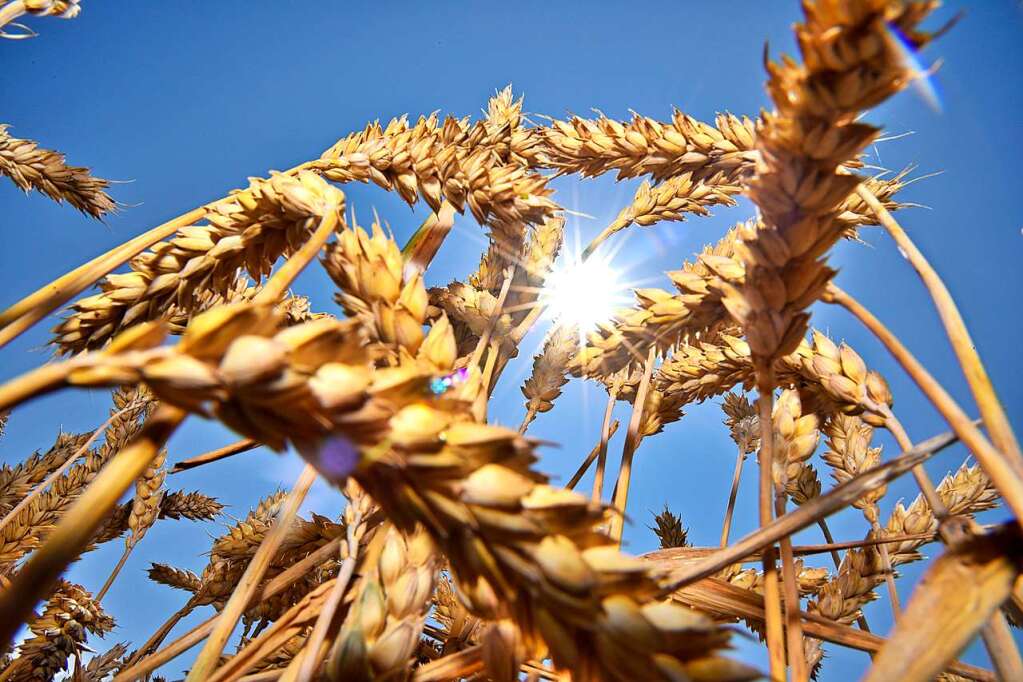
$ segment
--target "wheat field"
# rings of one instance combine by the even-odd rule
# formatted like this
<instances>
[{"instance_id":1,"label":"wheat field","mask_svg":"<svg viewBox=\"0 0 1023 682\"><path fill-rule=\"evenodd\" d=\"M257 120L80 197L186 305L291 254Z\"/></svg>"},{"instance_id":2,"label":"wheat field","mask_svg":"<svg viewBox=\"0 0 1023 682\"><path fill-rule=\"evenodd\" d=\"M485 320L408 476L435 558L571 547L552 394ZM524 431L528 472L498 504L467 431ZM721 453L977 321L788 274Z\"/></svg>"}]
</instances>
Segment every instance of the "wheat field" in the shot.
<instances>
[{"instance_id":1,"label":"wheat field","mask_svg":"<svg viewBox=\"0 0 1023 682\"><path fill-rule=\"evenodd\" d=\"M1023 680L1016 627L1023 621L1023 457L1011 423L1019 391L980 352L1005 342L976 336L975 313L957 303L935 264L984 273L983 266L917 246L906 227L920 212L913 187L931 182L927 157L891 169L881 160L903 137L894 103L934 86L922 55L937 60L959 17L933 0L803 0L787 54L772 46L744 68L763 92L763 109L698 118L679 107L663 115L539 112L510 84L482 100L480 112L440 111L374 118L307 154L298 144L259 175L235 177L230 190L198 187L222 155L186 159L173 171L195 202L171 206L158 193L154 220L101 253L88 233L69 235L59 255L37 247L0 316L0 427L36 449L28 458L5 448L0 475L0 680L574 680L734 682L745 680ZM118 198L122 186L30 135L34 121L0 119L0 169L15 201L54 200L42 209L115 225L148 208ZM82 32L93 2L0 0L4 54L35 49L53 30ZM614 263L632 238L662 253L628 265L627 281L610 288ZM1017 323L1008 286L994 301L1009 337ZM889 299L859 295L870 280L891 282ZM920 304L907 321L899 286L914 287ZM614 198L604 220L578 198ZM688 490L668 504L652 494ZM72 258L73 269L53 270L56 258Z\"/></svg>"}]
</instances>

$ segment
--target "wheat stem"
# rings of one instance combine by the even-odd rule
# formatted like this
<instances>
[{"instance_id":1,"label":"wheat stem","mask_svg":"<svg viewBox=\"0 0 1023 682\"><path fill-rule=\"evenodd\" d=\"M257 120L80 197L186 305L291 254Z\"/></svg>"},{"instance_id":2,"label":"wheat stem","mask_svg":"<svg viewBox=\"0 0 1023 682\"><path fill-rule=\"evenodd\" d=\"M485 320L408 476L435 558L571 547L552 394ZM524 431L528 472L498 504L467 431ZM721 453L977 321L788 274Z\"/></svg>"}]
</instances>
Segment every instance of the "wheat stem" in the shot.
<instances>
[{"instance_id":1,"label":"wheat stem","mask_svg":"<svg viewBox=\"0 0 1023 682\"><path fill-rule=\"evenodd\" d=\"M211 633L219 614L209 618L161 650L136 662L130 661L131 665L122 671L114 678L114 682L132 682L146 675L180 655L204 639ZM342 539L339 537L332 540L303 559L291 566L275 578L269 581L249 599L249 603L273 597L319 564L337 553Z\"/></svg>"},{"instance_id":2,"label":"wheat stem","mask_svg":"<svg viewBox=\"0 0 1023 682\"><path fill-rule=\"evenodd\" d=\"M321 219L315 231L297 251L271 277L253 299L253 303L275 302L283 296L293 281L316 256L333 233L338 223L337 210L327 210Z\"/></svg>"},{"instance_id":3,"label":"wheat stem","mask_svg":"<svg viewBox=\"0 0 1023 682\"><path fill-rule=\"evenodd\" d=\"M205 215L206 207L200 207L175 218L144 233L116 247L46 285L16 303L0 314L0 347L4 346L37 322L99 279L155 243L172 235L180 228L194 223Z\"/></svg>"},{"instance_id":4,"label":"wheat stem","mask_svg":"<svg viewBox=\"0 0 1023 682\"><path fill-rule=\"evenodd\" d=\"M643 375L637 390L624 445L620 467L612 503L616 513L610 522L609 537L620 546L624 529L624 522L630 483L633 457L641 439L640 429L656 353L655 347L651 347L645 362Z\"/></svg>"},{"instance_id":5,"label":"wheat stem","mask_svg":"<svg viewBox=\"0 0 1023 682\"><path fill-rule=\"evenodd\" d=\"M119 559L112 570L107 579L99 591L95 596L95 601L100 602L112 585L114 581L121 571L130 555L134 545L126 546Z\"/></svg>"},{"instance_id":6,"label":"wheat stem","mask_svg":"<svg viewBox=\"0 0 1023 682\"><path fill-rule=\"evenodd\" d=\"M112 458L66 513L45 542L14 577L9 588L0 592L0 649L8 644L20 625L31 613L38 600L47 593L67 565L84 550L126 490L146 469L187 414L183 411L170 405L160 405L148 420L136 439Z\"/></svg>"},{"instance_id":7,"label":"wheat stem","mask_svg":"<svg viewBox=\"0 0 1023 682\"><path fill-rule=\"evenodd\" d=\"M207 464L255 449L263 445L252 439L242 439L217 449L209 451L176 463L171 470L171 474L177 473Z\"/></svg>"},{"instance_id":8,"label":"wheat stem","mask_svg":"<svg viewBox=\"0 0 1023 682\"><path fill-rule=\"evenodd\" d=\"M618 391L611 387L603 417L600 434L600 439L597 449L597 463L591 493L591 499L598 504L602 498L602 493L604 482L608 443L610 438L617 429L617 419L614 423L614 428L610 426L614 406L617 399Z\"/></svg>"},{"instance_id":9,"label":"wheat stem","mask_svg":"<svg viewBox=\"0 0 1023 682\"><path fill-rule=\"evenodd\" d=\"M320 663L322 646L327 637L328 632L354 571L358 557L359 541L356 537L356 530L362 520L361 513L357 508L354 517L346 521L346 543L348 552L341 565L338 576L327 600L322 607L305 647L306 654L296 675L297 682L308 682L313 679L316 669Z\"/></svg>"},{"instance_id":10,"label":"wheat stem","mask_svg":"<svg viewBox=\"0 0 1023 682\"><path fill-rule=\"evenodd\" d=\"M925 284L933 300L982 417L994 444L1014 465L1019 470L1023 469L1023 457L1019 444L958 308L945 284L926 258L919 250L892 215L868 188L861 184L857 189L857 193L872 210L881 224L886 229Z\"/></svg>"},{"instance_id":11,"label":"wheat stem","mask_svg":"<svg viewBox=\"0 0 1023 682\"><path fill-rule=\"evenodd\" d=\"M758 459L759 469L759 519L761 531L772 523L772 498L773 494L772 465L774 458L774 439L771 431L773 406L774 376L770 363L762 364L758 363L756 369L758 396L758 418L762 429ZM771 546L764 549L762 557L762 566L764 577L764 593L766 636L769 658L769 671L772 682L784 682L786 677L785 648L782 621L781 596L775 562L775 548Z\"/></svg>"},{"instance_id":12,"label":"wheat stem","mask_svg":"<svg viewBox=\"0 0 1023 682\"><path fill-rule=\"evenodd\" d=\"M727 545L730 532L731 524L739 485L744 462L746 457L745 449L741 443L738 447L737 457L734 469L732 482L721 533L720 544L723 547Z\"/></svg>"},{"instance_id":13,"label":"wheat stem","mask_svg":"<svg viewBox=\"0 0 1023 682\"><path fill-rule=\"evenodd\" d=\"M840 305L845 308L864 324L885 346L938 410L967 447L976 457L982 468L995 485L1015 516L1017 523L1023 527L1023 478L1009 459L1002 455L985 437L949 395L894 335L871 313L857 301L833 284L829 284L824 300Z\"/></svg>"},{"instance_id":14,"label":"wheat stem","mask_svg":"<svg viewBox=\"0 0 1023 682\"><path fill-rule=\"evenodd\" d=\"M1003 630L1008 628L1004 614L996 609L982 630L982 637L991 659L999 673L1004 669L1010 671L1023 671L1023 661L1011 635L1007 641L1003 636ZM939 522L939 538L948 546L953 546L952 540L956 539L957 535L955 531L944 523L949 517L949 510L942 500L922 465L918 465L913 471L921 491ZM911 441L904 427L891 410L886 405L883 411L886 428L891 432L901 448L911 447ZM1010 675L1002 674L1002 679L1023 679L1023 674L1014 673ZM887 558L886 544L878 546L883 559Z\"/></svg>"},{"instance_id":15,"label":"wheat stem","mask_svg":"<svg viewBox=\"0 0 1023 682\"><path fill-rule=\"evenodd\" d=\"M782 564L782 575L784 598L785 631L789 665L793 682L806 682L810 678L806 659L803 653L803 634L800 613L800 599L797 582L797 573L795 568L791 536L781 538L779 545ZM786 494L783 487L775 493L775 512L778 517L785 515Z\"/></svg>"},{"instance_id":16,"label":"wheat stem","mask_svg":"<svg viewBox=\"0 0 1023 682\"><path fill-rule=\"evenodd\" d=\"M289 528L297 513L300 506L317 475L315 468L307 464L289 494L274 525L264 538L224 608L217 619L208 639L188 674L185 682L197 682L207 679L214 670L225 645L239 618L246 608L265 572L284 539Z\"/></svg>"}]
</instances>

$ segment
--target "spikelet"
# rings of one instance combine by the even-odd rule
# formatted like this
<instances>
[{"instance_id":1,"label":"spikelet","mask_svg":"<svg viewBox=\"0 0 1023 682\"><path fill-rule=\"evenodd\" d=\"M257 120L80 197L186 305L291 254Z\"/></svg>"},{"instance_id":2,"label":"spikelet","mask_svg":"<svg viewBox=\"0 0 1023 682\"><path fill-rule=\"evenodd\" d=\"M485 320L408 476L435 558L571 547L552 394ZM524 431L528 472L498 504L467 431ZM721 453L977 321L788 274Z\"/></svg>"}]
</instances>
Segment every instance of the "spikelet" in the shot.
<instances>
[{"instance_id":1,"label":"spikelet","mask_svg":"<svg viewBox=\"0 0 1023 682\"><path fill-rule=\"evenodd\" d=\"M420 119L411 127L406 117L393 119L384 128L375 123L339 141L325 152L311 167L328 179L337 182L372 182L386 189L395 191L410 205L422 197L435 212L445 199L462 212L467 206L480 224L489 227L499 253L518 255L525 237L524 227L541 223L561 209L549 198L548 180L519 163L506 145L507 136L495 133L495 121L483 121L471 126L464 120L447 118L442 121L435 114ZM506 150L512 155L503 159L495 150L495 139L498 152Z\"/></svg>"},{"instance_id":2,"label":"spikelet","mask_svg":"<svg viewBox=\"0 0 1023 682\"><path fill-rule=\"evenodd\" d=\"M73 454L88 440L90 434L71 434L59 433L55 442L45 454L35 453L14 467L4 464L0 469L0 514L6 514Z\"/></svg>"},{"instance_id":3,"label":"spikelet","mask_svg":"<svg viewBox=\"0 0 1023 682\"><path fill-rule=\"evenodd\" d=\"M656 525L651 528L657 536L662 549L690 546L687 538L688 530L683 526L681 517L671 512L666 503L661 513L655 515L654 520Z\"/></svg>"},{"instance_id":4,"label":"spikelet","mask_svg":"<svg viewBox=\"0 0 1023 682\"><path fill-rule=\"evenodd\" d=\"M745 455L759 450L760 436L759 420L755 408L744 395L726 392L721 407L726 416L724 423L728 428L732 439Z\"/></svg>"},{"instance_id":5,"label":"spikelet","mask_svg":"<svg viewBox=\"0 0 1023 682\"><path fill-rule=\"evenodd\" d=\"M152 406L152 396L143 388L129 388L116 390L113 394L114 408L112 414L123 409L123 413L115 417L106 430L104 443L96 450L88 451L83 463L73 466L56 480L50 488L37 497L12 520L0 530L0 572L7 571L16 561L39 545L46 537L60 518L97 474L102 466L132 438L141 427L140 419L148 413ZM119 530L110 538L119 536Z\"/></svg>"},{"instance_id":6,"label":"spikelet","mask_svg":"<svg viewBox=\"0 0 1023 682\"><path fill-rule=\"evenodd\" d=\"M608 236L635 224L645 227L664 221L680 222L685 220L687 214L710 216L709 206L736 206L733 196L741 192L742 187L739 183L729 184L720 173L705 179L694 179L693 171L671 177L652 188L646 180L640 185L631 203L621 211L603 233Z\"/></svg>"},{"instance_id":7,"label":"spikelet","mask_svg":"<svg viewBox=\"0 0 1023 682\"><path fill-rule=\"evenodd\" d=\"M104 653L91 657L83 670L84 682L104 682L113 673L117 672L121 666L127 650L127 645L123 643L117 643Z\"/></svg>"},{"instance_id":8,"label":"spikelet","mask_svg":"<svg viewBox=\"0 0 1023 682\"><path fill-rule=\"evenodd\" d=\"M567 121L555 120L540 132L544 143L539 158L542 163L563 173L578 173L585 177L593 177L616 170L618 180L647 174L659 181L688 172L696 173L700 179L718 176L728 182L751 172L756 158L754 124L747 118L740 119L730 114L718 115L715 125L706 124L675 109L671 122L663 123L637 114L628 122L621 122L602 116L593 120L573 117Z\"/></svg>"},{"instance_id":9,"label":"spikelet","mask_svg":"<svg viewBox=\"0 0 1023 682\"><path fill-rule=\"evenodd\" d=\"M196 315L219 305L236 302L249 301L263 288L252 284L248 277L239 275L224 294L210 289L201 289L195 292L193 299L188 306L182 306L172 303L163 316L166 322L168 330L173 334L183 333L189 321ZM285 316L285 324L292 325L318 319L324 314L311 312L309 299L299 295L288 295L278 304L278 308Z\"/></svg>"},{"instance_id":10,"label":"spikelet","mask_svg":"<svg viewBox=\"0 0 1023 682\"><path fill-rule=\"evenodd\" d=\"M828 448L821 458L832 468L832 476L838 485L861 473L881 463L881 447L870 447L873 436L873 428L858 417L839 414L832 416L824 427ZM877 522L879 515L877 504L886 492L888 486L882 486L870 491L854 502L853 506L863 511L869 522Z\"/></svg>"},{"instance_id":11,"label":"spikelet","mask_svg":"<svg viewBox=\"0 0 1023 682\"><path fill-rule=\"evenodd\" d=\"M196 293L201 290L227 296L242 267L258 283L278 258L293 253L307 238L320 218L330 212L343 213L344 198L342 193L312 172L302 172L293 177L276 173L268 179L251 178L248 189L236 191L227 200L213 204L205 216L207 224L184 227L172 238L157 245L133 259L129 273L108 275L100 284L101 293L81 299L72 306L73 311L55 330L54 342L63 354L102 347L118 330L140 322L160 318L169 310L177 317L197 305Z\"/></svg>"},{"instance_id":12,"label":"spikelet","mask_svg":"<svg viewBox=\"0 0 1023 682\"><path fill-rule=\"evenodd\" d=\"M677 292L653 288L636 289L637 305L617 311L614 320L587 336L587 346L579 353L576 372L588 376L598 376L613 372L645 355L651 344L662 352L679 342L692 343L726 326L730 315L721 302L729 285L739 285L745 278L745 266L739 255L741 235L756 227L757 221L750 220L738 224L713 246L705 247L695 260L684 262L679 270L667 273ZM847 236L854 236L857 227L876 224L876 220L858 197L852 196L845 200L835 218L836 230ZM892 210L900 206L890 198L902 186L901 179L876 179L867 182L867 186Z\"/></svg>"},{"instance_id":13,"label":"spikelet","mask_svg":"<svg viewBox=\"0 0 1023 682\"><path fill-rule=\"evenodd\" d=\"M352 474L400 528L409 529L419 521L448 556L463 595L477 616L514 619L527 638L543 638L558 665L586 677L661 679L686 670L688 665L727 666L740 679L750 673L712 655L728 638L712 622L679 606L647 602L660 586L642 563L632 564L606 545L609 539L593 530L605 515L581 496L548 488L528 466L535 460L531 446L512 431L466 421L477 386L470 375L463 384L436 376L436 366L409 358L400 366L372 372L357 321L320 320L272 334L277 321L270 306L234 304L195 317L178 346L84 356L69 381L83 385L110 381L111 375L145 380L157 397L190 410L211 402L214 413L238 431L279 447L289 440L331 481ZM618 616L641 620L660 634L656 637L631 636L623 643L610 625ZM422 347L454 361L454 338L448 328L434 344L428 336ZM130 347L130 339L147 337L138 332L113 344L113 350ZM541 582L535 597L524 598L524 585ZM389 443L390 451L380 452L379 443Z\"/></svg>"},{"instance_id":14,"label":"spikelet","mask_svg":"<svg viewBox=\"0 0 1023 682\"><path fill-rule=\"evenodd\" d=\"M141 540L148 530L156 521L161 512L161 503L165 493L164 482L167 474L164 464L166 457L166 450L159 453L136 482L135 491L128 522L130 532L125 541L126 549L130 549Z\"/></svg>"},{"instance_id":15,"label":"spikelet","mask_svg":"<svg viewBox=\"0 0 1023 682\"><path fill-rule=\"evenodd\" d=\"M150 580L177 589L183 590L194 594L201 588L202 582L199 576L191 571L177 568L166 564L152 563L147 572Z\"/></svg>"},{"instance_id":16,"label":"spikelet","mask_svg":"<svg viewBox=\"0 0 1023 682\"><path fill-rule=\"evenodd\" d=\"M768 65L768 91L778 110L763 116L757 135L758 158L755 175L749 182L749 197L759 206L764 222L743 227L738 255L745 267L745 278L739 286L725 283L723 304L745 331L755 363L769 363L795 349L806 332L809 316L804 310L819 298L834 273L823 258L844 232L837 217L861 178L841 169L877 136L877 129L857 120L860 112L876 105L906 86L911 76L890 32L898 32L913 49L928 43L929 37L916 26L938 3L931 1L906 4L884 0L855 0L843 3L824 0L804 2L805 21L794 28L804 65L789 59Z\"/></svg>"},{"instance_id":17,"label":"spikelet","mask_svg":"<svg viewBox=\"0 0 1023 682\"><path fill-rule=\"evenodd\" d=\"M818 418L814 413L804 414L798 393L792 390L784 390L775 401L772 415L775 459L772 465L772 476L776 490L780 492L785 491L790 480L797 479L804 464L813 454L819 441Z\"/></svg>"},{"instance_id":18,"label":"spikelet","mask_svg":"<svg viewBox=\"0 0 1023 682\"><path fill-rule=\"evenodd\" d=\"M536 414L544 413L553 408L553 403L561 394L561 390L568 380L566 375L570 361L578 345L578 334L573 326L559 325L552 329L544 343L542 351L534 357L531 374L524 383L521 390L526 399L527 416L524 421L524 426L528 426Z\"/></svg>"},{"instance_id":19,"label":"spikelet","mask_svg":"<svg viewBox=\"0 0 1023 682\"><path fill-rule=\"evenodd\" d=\"M386 526L381 530L383 541L379 554L364 571L353 592L353 601L328 658L327 671L331 679L348 680L399 679L407 673L429 610L438 563L433 544L426 533L420 530L407 534L399 533L395 528Z\"/></svg>"},{"instance_id":20,"label":"spikelet","mask_svg":"<svg viewBox=\"0 0 1023 682\"><path fill-rule=\"evenodd\" d=\"M406 279L402 254L396 243L385 234L376 218L369 233L356 224L340 233L337 241L328 245L323 264L340 291L335 297L348 316L359 319L374 341L382 341L393 349L400 346L415 354L424 339L423 327L427 313L428 298L419 273Z\"/></svg>"},{"instance_id":21,"label":"spikelet","mask_svg":"<svg viewBox=\"0 0 1023 682\"><path fill-rule=\"evenodd\" d=\"M87 634L102 635L114 628L114 620L109 617L83 588L62 579L47 602L43 613L28 623L32 636L19 645L19 655L11 665L10 679L19 682L34 680L50 680L67 667L70 656L80 656L85 649Z\"/></svg>"},{"instance_id":22,"label":"spikelet","mask_svg":"<svg viewBox=\"0 0 1023 682\"><path fill-rule=\"evenodd\" d=\"M8 176L24 192L34 189L59 202L66 202L80 211L98 219L115 210L118 206L105 190L109 185L108 181L93 176L87 168L67 165L63 154L38 147L37 142L15 138L9 135L6 124L0 124L0 174Z\"/></svg>"},{"instance_id":23,"label":"spikelet","mask_svg":"<svg viewBox=\"0 0 1023 682\"><path fill-rule=\"evenodd\" d=\"M222 513L224 505L218 502L216 498L208 496L198 491L187 493L183 491L177 491L164 495L161 500L159 517L178 520L183 518L195 521L212 521Z\"/></svg>"}]
</instances>

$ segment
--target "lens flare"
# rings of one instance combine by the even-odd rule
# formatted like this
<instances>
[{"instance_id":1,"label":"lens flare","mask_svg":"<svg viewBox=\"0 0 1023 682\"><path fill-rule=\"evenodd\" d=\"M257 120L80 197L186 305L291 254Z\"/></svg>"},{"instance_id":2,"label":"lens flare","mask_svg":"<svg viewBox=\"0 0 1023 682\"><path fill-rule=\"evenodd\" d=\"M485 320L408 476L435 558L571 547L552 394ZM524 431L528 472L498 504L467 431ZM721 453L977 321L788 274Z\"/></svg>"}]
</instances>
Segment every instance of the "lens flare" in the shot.
<instances>
[{"instance_id":1,"label":"lens flare","mask_svg":"<svg viewBox=\"0 0 1023 682\"><path fill-rule=\"evenodd\" d=\"M912 86L931 109L937 112L942 112L942 103L934 74L935 66L925 68L920 59L919 53L905 35L896 26L890 25L887 28L887 34L890 42L900 55L905 67L912 75Z\"/></svg>"}]
</instances>

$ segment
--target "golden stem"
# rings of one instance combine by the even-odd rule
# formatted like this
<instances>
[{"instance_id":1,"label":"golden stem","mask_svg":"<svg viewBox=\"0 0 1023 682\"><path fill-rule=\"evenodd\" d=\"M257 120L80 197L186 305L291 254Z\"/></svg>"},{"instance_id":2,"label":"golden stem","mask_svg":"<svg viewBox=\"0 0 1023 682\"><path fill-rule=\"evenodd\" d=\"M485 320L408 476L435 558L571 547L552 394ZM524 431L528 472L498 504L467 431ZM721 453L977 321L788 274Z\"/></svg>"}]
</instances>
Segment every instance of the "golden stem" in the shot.
<instances>
[{"instance_id":1,"label":"golden stem","mask_svg":"<svg viewBox=\"0 0 1023 682\"><path fill-rule=\"evenodd\" d=\"M770 362L763 363L757 362L755 368L758 393L758 416L762 431L761 446L758 458L759 472L759 521L762 530L772 522L772 465L774 457L773 429L771 431L773 407L774 373ZM764 592L766 639L769 657L769 671L772 682L783 682L786 678L785 653L780 590L775 560L775 548L770 546L763 549L762 566L764 578Z\"/></svg>"},{"instance_id":2,"label":"golden stem","mask_svg":"<svg viewBox=\"0 0 1023 682\"><path fill-rule=\"evenodd\" d=\"M0 650L9 644L20 625L30 616L37 602L49 592L67 565L84 550L124 493L146 469L175 430L186 416L185 412L173 406L161 404L147 421L138 436L128 445L111 458L97 476L65 514L44 543L13 578L9 587L0 592Z\"/></svg>"},{"instance_id":3,"label":"golden stem","mask_svg":"<svg viewBox=\"0 0 1023 682\"><path fill-rule=\"evenodd\" d=\"M348 584L353 574L358 557L359 541L356 535L356 529L362 524L362 515L357 509L354 518L347 523L346 532L347 556L343 559L338 576L327 600L322 607L305 648L308 653L302 661L296 677L297 682L308 682L314 678L315 672L320 663L320 654L337 610L346 592Z\"/></svg>"},{"instance_id":4,"label":"golden stem","mask_svg":"<svg viewBox=\"0 0 1023 682\"><path fill-rule=\"evenodd\" d=\"M130 662L130 667L119 672L114 678L114 682L133 682L143 677L186 651L208 636L216 623L219 613L201 623L163 649L136 661L142 655L138 652ZM313 568L337 553L341 540L338 536L303 559L291 566L260 589L249 600L250 604L257 600L268 599L279 593Z\"/></svg>"},{"instance_id":5,"label":"golden stem","mask_svg":"<svg viewBox=\"0 0 1023 682\"><path fill-rule=\"evenodd\" d=\"M207 641L189 672L185 682L197 682L208 679L215 668L225 645L238 620L246 609L272 559L276 554L306 495L317 475L315 468L307 463L286 500L274 524L257 549L223 610L218 617Z\"/></svg>"},{"instance_id":6,"label":"golden stem","mask_svg":"<svg viewBox=\"0 0 1023 682\"><path fill-rule=\"evenodd\" d=\"M825 295L825 300L843 306L862 322L888 349L942 415L956 434L974 455L987 475L992 481L1015 516L1017 523L1023 527L1023 477L1008 458L994 448L962 410L940 385L890 331L865 308L831 282Z\"/></svg>"},{"instance_id":7,"label":"golden stem","mask_svg":"<svg viewBox=\"0 0 1023 682\"><path fill-rule=\"evenodd\" d=\"M784 594L785 620L785 630L789 665L791 669L793 682L808 682L809 672L803 648L803 635L800 611L801 604L796 575L791 537L787 536L779 541L782 564L782 578ZM775 512L778 517L785 515L786 497L783 489L775 492Z\"/></svg>"},{"instance_id":8,"label":"golden stem","mask_svg":"<svg viewBox=\"0 0 1023 682\"><path fill-rule=\"evenodd\" d=\"M925 284L933 300L982 417L994 444L1019 469L1023 469L1023 454L1011 426L957 306L943 281L892 215L868 188L861 184L856 192L871 208L880 222L889 233Z\"/></svg>"},{"instance_id":9,"label":"golden stem","mask_svg":"<svg viewBox=\"0 0 1023 682\"><path fill-rule=\"evenodd\" d=\"M743 466L746 456L745 450L743 446L739 445L728 502L721 532L720 545L723 547L727 545L734 511L735 504Z\"/></svg>"},{"instance_id":10,"label":"golden stem","mask_svg":"<svg viewBox=\"0 0 1023 682\"><path fill-rule=\"evenodd\" d=\"M333 233L338 223L338 212L344 209L342 205L327 211L321 219L317 228L307 241L280 267L253 298L253 303L275 302L283 296L293 281L315 257Z\"/></svg>"},{"instance_id":11,"label":"golden stem","mask_svg":"<svg viewBox=\"0 0 1023 682\"><path fill-rule=\"evenodd\" d=\"M613 409L617 398L618 391L610 387L601 428L599 444L597 448L597 464L591 492L591 498L594 503L601 503L605 474L608 443L612 433L610 426Z\"/></svg>"},{"instance_id":12,"label":"golden stem","mask_svg":"<svg viewBox=\"0 0 1023 682\"><path fill-rule=\"evenodd\" d=\"M129 557L134 545L127 545L124 550L119 560L113 569L102 587L94 598L97 603L101 602L106 593L110 588Z\"/></svg>"},{"instance_id":13,"label":"golden stem","mask_svg":"<svg viewBox=\"0 0 1023 682\"><path fill-rule=\"evenodd\" d=\"M176 463L170 471L171 474L178 473L255 449L261 446L260 442L250 439L242 439L223 447L209 451Z\"/></svg>"},{"instance_id":14,"label":"golden stem","mask_svg":"<svg viewBox=\"0 0 1023 682\"><path fill-rule=\"evenodd\" d=\"M44 317L75 296L99 279L155 243L172 235L180 228L194 223L206 214L207 208L200 207L156 227L116 247L46 285L16 303L0 314L0 347L4 346Z\"/></svg>"},{"instance_id":15,"label":"golden stem","mask_svg":"<svg viewBox=\"0 0 1023 682\"><path fill-rule=\"evenodd\" d=\"M651 346L644 367L644 372L636 393L622 455L621 463L612 503L616 513L610 521L609 537L620 546L624 529L624 522L630 483L633 457L641 439L639 431L642 424L642 417L656 355L656 347Z\"/></svg>"}]
</instances>

